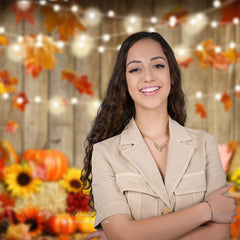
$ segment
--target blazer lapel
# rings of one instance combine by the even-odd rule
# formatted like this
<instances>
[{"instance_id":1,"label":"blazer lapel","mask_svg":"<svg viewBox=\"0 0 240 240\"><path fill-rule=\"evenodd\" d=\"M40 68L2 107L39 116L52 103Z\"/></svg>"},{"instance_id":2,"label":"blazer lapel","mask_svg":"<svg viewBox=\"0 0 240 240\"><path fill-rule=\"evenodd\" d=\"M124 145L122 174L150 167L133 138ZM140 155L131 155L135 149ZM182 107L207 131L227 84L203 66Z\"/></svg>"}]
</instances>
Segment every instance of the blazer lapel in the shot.
<instances>
[{"instance_id":1,"label":"blazer lapel","mask_svg":"<svg viewBox=\"0 0 240 240\"><path fill-rule=\"evenodd\" d=\"M168 152L167 167L165 177L165 184L169 197L170 198L174 191L184 174L190 161L192 155L194 151L194 147L192 144L192 137L186 132L185 128L169 117L169 122L170 138Z\"/></svg>"},{"instance_id":2,"label":"blazer lapel","mask_svg":"<svg viewBox=\"0 0 240 240\"><path fill-rule=\"evenodd\" d=\"M153 190L162 200L170 209L171 205L169 199L168 194L164 185L161 175L155 162L146 144L143 139L141 134L135 123L134 119L132 119L124 130L121 135L121 145L126 147L122 150L122 154L128 161L132 163L145 180L151 187Z\"/></svg>"}]
</instances>

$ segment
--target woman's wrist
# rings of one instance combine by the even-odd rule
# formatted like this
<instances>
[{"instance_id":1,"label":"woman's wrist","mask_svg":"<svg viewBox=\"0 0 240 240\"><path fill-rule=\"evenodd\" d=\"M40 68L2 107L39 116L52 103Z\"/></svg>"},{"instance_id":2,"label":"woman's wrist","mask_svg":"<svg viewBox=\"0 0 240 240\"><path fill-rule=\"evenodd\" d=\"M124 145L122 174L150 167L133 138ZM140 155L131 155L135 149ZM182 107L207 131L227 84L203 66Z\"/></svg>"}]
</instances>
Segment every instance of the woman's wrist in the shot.
<instances>
[{"instance_id":1,"label":"woman's wrist","mask_svg":"<svg viewBox=\"0 0 240 240\"><path fill-rule=\"evenodd\" d=\"M207 201L203 201L205 202L200 203L202 214L202 219L204 223L208 222L213 221L213 215L212 206Z\"/></svg>"}]
</instances>

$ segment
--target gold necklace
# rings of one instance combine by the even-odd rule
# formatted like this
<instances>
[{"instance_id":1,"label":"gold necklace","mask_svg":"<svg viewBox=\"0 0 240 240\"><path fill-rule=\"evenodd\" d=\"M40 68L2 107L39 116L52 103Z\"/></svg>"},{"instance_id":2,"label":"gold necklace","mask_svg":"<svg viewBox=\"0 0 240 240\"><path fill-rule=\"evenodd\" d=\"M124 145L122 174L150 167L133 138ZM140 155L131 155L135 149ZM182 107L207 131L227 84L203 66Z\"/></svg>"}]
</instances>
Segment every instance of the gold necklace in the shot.
<instances>
[{"instance_id":1,"label":"gold necklace","mask_svg":"<svg viewBox=\"0 0 240 240\"><path fill-rule=\"evenodd\" d=\"M166 149L167 145L169 138L163 143L161 144L157 144L151 137L144 135L143 137L149 138L154 144L154 147L160 152L162 152L165 147Z\"/></svg>"}]
</instances>

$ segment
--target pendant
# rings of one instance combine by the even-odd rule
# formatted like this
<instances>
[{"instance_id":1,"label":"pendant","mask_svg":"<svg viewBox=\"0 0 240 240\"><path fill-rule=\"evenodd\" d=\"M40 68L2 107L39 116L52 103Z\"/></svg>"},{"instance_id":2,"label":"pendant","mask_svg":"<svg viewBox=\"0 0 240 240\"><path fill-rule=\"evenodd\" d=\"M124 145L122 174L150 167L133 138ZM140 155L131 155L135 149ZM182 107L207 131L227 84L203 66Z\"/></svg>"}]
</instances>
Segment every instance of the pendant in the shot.
<instances>
[{"instance_id":1,"label":"pendant","mask_svg":"<svg viewBox=\"0 0 240 240\"><path fill-rule=\"evenodd\" d=\"M158 144L154 142L154 146L158 151L163 152L161 151L165 148L167 144L166 143L162 145L158 145Z\"/></svg>"}]
</instances>

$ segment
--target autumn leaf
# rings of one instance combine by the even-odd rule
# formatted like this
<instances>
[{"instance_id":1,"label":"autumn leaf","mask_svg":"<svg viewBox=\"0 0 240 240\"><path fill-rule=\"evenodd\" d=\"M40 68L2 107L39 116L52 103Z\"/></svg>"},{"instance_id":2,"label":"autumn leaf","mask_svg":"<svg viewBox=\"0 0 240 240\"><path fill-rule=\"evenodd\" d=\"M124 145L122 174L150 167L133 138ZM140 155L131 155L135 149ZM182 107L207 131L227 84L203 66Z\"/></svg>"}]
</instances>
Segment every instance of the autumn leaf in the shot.
<instances>
[{"instance_id":1,"label":"autumn leaf","mask_svg":"<svg viewBox=\"0 0 240 240\"><path fill-rule=\"evenodd\" d=\"M224 92L220 100L224 105L224 110L226 111L232 107L232 100L230 96L225 92Z\"/></svg>"},{"instance_id":2,"label":"autumn leaf","mask_svg":"<svg viewBox=\"0 0 240 240\"><path fill-rule=\"evenodd\" d=\"M237 149L239 144L238 141L234 140L230 140L232 141L229 141L227 148L227 151L228 153L233 152Z\"/></svg>"},{"instance_id":3,"label":"autumn leaf","mask_svg":"<svg viewBox=\"0 0 240 240\"><path fill-rule=\"evenodd\" d=\"M201 118L204 118L202 119L206 118L207 114L205 110L205 108L202 104L198 103L195 104L196 109L196 113L199 114L200 114Z\"/></svg>"},{"instance_id":4,"label":"autumn leaf","mask_svg":"<svg viewBox=\"0 0 240 240\"><path fill-rule=\"evenodd\" d=\"M18 123L13 120L11 120L7 122L6 127L6 132L13 133L15 133L17 130L19 126Z\"/></svg>"},{"instance_id":5,"label":"autumn leaf","mask_svg":"<svg viewBox=\"0 0 240 240\"><path fill-rule=\"evenodd\" d=\"M37 8L37 5L35 3L31 3L29 7L26 9L20 9L18 6L18 1L16 1L16 3L10 8L13 12L14 10L14 15L18 25L24 18L28 23L29 21L33 26L35 21L33 13Z\"/></svg>"},{"instance_id":6,"label":"autumn leaf","mask_svg":"<svg viewBox=\"0 0 240 240\"><path fill-rule=\"evenodd\" d=\"M37 77L42 70L42 69L51 70L54 68L56 61L54 54L56 53L60 53L60 50L56 42L54 42L52 38L42 34L39 34L37 37L33 35L25 36L20 44L21 44L22 49L25 49L24 55L25 59L24 63L26 67L26 74L30 74L31 73L33 78Z\"/></svg>"},{"instance_id":7,"label":"autumn leaf","mask_svg":"<svg viewBox=\"0 0 240 240\"><path fill-rule=\"evenodd\" d=\"M229 48L227 52L224 53L224 55L227 60L229 65L232 63L238 64L237 63L237 59L239 56L238 52L235 50L231 48Z\"/></svg>"},{"instance_id":8,"label":"autumn leaf","mask_svg":"<svg viewBox=\"0 0 240 240\"><path fill-rule=\"evenodd\" d=\"M0 206L2 209L8 207L14 207L15 203L15 199L8 195L8 194L4 192L0 194Z\"/></svg>"},{"instance_id":9,"label":"autumn leaf","mask_svg":"<svg viewBox=\"0 0 240 240\"><path fill-rule=\"evenodd\" d=\"M19 108L23 113L25 110L25 105L29 103L29 102L28 98L27 98L25 93L21 92L23 93L19 93L18 96L14 97L13 100L13 105L14 109Z\"/></svg>"},{"instance_id":10,"label":"autumn leaf","mask_svg":"<svg viewBox=\"0 0 240 240\"><path fill-rule=\"evenodd\" d=\"M187 19L187 16L189 12L190 11L182 9L179 5L178 7L176 7L165 13L164 14L161 18L160 24L164 24L164 23L169 21L170 18L174 16L175 18L176 16L176 24L173 26L169 26L175 28L177 25L181 23L185 23Z\"/></svg>"},{"instance_id":11,"label":"autumn leaf","mask_svg":"<svg viewBox=\"0 0 240 240\"><path fill-rule=\"evenodd\" d=\"M65 7L60 10L62 11L55 11L51 8L47 7L43 7L41 11L42 11L42 13L46 15L46 17L44 21L44 25L48 34L49 33L56 29L59 34L59 38L63 41L67 41L68 40L70 36L74 36L77 31L78 30L82 31L86 31L86 28L78 14L74 13L67 8Z\"/></svg>"},{"instance_id":12,"label":"autumn leaf","mask_svg":"<svg viewBox=\"0 0 240 240\"><path fill-rule=\"evenodd\" d=\"M222 17L220 21L225 24L228 23L232 23L233 19L236 18L240 19L240 1L238 0L237 1L233 1L228 4L225 6L221 8L221 13Z\"/></svg>"},{"instance_id":13,"label":"autumn leaf","mask_svg":"<svg viewBox=\"0 0 240 240\"><path fill-rule=\"evenodd\" d=\"M94 95L94 94L92 90L92 84L88 82L88 77L87 75L83 75L78 77L75 72L74 72L70 70L64 70L66 71L62 71L61 79L64 80L68 80L70 82L75 84L75 86L79 92L81 94L85 93L89 95Z\"/></svg>"},{"instance_id":14,"label":"autumn leaf","mask_svg":"<svg viewBox=\"0 0 240 240\"><path fill-rule=\"evenodd\" d=\"M0 71L0 92L1 94L9 92L16 92L16 88L15 90L14 85L17 85L18 83L18 79L15 77L11 77L8 72L7 70L4 70Z\"/></svg>"},{"instance_id":15,"label":"autumn leaf","mask_svg":"<svg viewBox=\"0 0 240 240\"><path fill-rule=\"evenodd\" d=\"M200 50L196 48L194 52L194 54L198 60L202 68L205 69L207 66L208 65L211 67L218 69L224 69L226 70L228 66L228 61L225 56L223 52L216 52L216 47L218 47L218 45L214 44L212 40L210 39L208 40L206 40L201 43L201 47L202 49Z\"/></svg>"},{"instance_id":16,"label":"autumn leaf","mask_svg":"<svg viewBox=\"0 0 240 240\"><path fill-rule=\"evenodd\" d=\"M178 61L179 66L183 66L184 68L188 68L190 64L194 61L193 58L189 58L187 59L182 61Z\"/></svg>"},{"instance_id":17,"label":"autumn leaf","mask_svg":"<svg viewBox=\"0 0 240 240\"><path fill-rule=\"evenodd\" d=\"M1 45L4 46L5 45L9 45L9 42L7 36L0 35L0 47ZM1 48L0 50L0 57L1 55Z\"/></svg>"}]
</instances>

